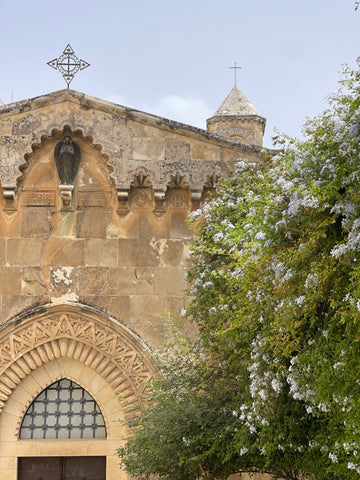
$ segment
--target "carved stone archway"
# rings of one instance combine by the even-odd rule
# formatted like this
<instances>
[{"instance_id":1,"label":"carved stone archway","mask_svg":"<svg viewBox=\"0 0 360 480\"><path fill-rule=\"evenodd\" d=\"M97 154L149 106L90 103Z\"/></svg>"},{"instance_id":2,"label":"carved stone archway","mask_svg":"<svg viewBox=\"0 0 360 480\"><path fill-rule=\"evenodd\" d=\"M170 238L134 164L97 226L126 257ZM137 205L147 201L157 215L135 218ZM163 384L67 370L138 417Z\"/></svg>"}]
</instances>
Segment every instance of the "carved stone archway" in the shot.
<instances>
[{"instance_id":1,"label":"carved stone archway","mask_svg":"<svg viewBox=\"0 0 360 480\"><path fill-rule=\"evenodd\" d=\"M33 370L57 358L69 358L82 362L101 375L117 394L121 394L125 411L135 400L139 401L146 396L148 382L152 380L157 369L151 358L149 350L137 336L114 319L87 307L67 304L65 305L45 306L7 322L0 332L0 413L14 388Z\"/></svg>"}]
</instances>

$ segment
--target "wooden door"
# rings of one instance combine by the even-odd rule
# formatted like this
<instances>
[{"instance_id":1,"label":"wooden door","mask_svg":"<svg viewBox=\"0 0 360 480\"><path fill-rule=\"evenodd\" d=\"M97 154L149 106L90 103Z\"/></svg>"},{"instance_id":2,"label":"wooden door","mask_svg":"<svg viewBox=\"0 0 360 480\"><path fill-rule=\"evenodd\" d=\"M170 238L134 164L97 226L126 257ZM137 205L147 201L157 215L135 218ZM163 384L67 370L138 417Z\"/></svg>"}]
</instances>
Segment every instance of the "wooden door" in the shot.
<instances>
[{"instance_id":1,"label":"wooden door","mask_svg":"<svg viewBox=\"0 0 360 480\"><path fill-rule=\"evenodd\" d=\"M57 457L48 457L44 458L34 457L26 457L22 458L19 458L18 465L18 480L62 480L61 458Z\"/></svg>"},{"instance_id":2,"label":"wooden door","mask_svg":"<svg viewBox=\"0 0 360 480\"><path fill-rule=\"evenodd\" d=\"M18 480L106 480L106 457L23 457L18 459Z\"/></svg>"},{"instance_id":3,"label":"wooden door","mask_svg":"<svg viewBox=\"0 0 360 480\"><path fill-rule=\"evenodd\" d=\"M105 480L105 472L106 466L105 457L64 457L63 460L64 480Z\"/></svg>"}]
</instances>

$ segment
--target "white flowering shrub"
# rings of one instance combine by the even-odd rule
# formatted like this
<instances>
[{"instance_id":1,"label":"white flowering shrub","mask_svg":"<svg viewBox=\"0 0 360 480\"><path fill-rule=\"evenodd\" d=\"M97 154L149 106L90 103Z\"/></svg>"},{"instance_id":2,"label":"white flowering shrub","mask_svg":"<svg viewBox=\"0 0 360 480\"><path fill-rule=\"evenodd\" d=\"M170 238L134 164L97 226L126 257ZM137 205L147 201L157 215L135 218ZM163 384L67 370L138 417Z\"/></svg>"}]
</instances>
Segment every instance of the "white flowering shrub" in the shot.
<instances>
[{"instance_id":1,"label":"white flowering shrub","mask_svg":"<svg viewBox=\"0 0 360 480\"><path fill-rule=\"evenodd\" d=\"M122 462L131 474L145 477L150 473L165 479L225 478L231 473L246 471L271 473L275 478L325 480L360 479L360 72L347 69L339 91L331 97L329 109L305 126L306 140L302 142L284 137L278 140L279 154L254 165L240 160L235 173L218 186L217 193L192 220L198 237L192 248L193 266L189 273L191 301L185 314L201 326L201 336L192 350L191 368L184 368L183 355L171 355L163 381L155 384L154 404L141 419L121 454ZM155 459L147 471L143 464L149 456ZM170 459L174 466L168 474ZM162 469L155 463L167 465Z\"/></svg>"}]
</instances>

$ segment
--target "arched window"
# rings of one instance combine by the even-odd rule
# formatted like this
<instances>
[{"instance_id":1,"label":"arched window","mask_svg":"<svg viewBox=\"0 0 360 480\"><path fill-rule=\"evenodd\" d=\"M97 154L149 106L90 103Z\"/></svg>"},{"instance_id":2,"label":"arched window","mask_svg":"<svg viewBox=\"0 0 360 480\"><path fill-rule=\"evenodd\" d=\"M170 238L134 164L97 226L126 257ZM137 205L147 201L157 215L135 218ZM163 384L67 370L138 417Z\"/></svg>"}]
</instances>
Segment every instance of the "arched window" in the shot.
<instances>
[{"instance_id":1,"label":"arched window","mask_svg":"<svg viewBox=\"0 0 360 480\"><path fill-rule=\"evenodd\" d=\"M63 379L52 384L37 396L28 409L23 419L20 430L20 439L77 439L106 438L106 431L104 419L99 407L93 397L84 389L74 382L67 379Z\"/></svg>"}]
</instances>

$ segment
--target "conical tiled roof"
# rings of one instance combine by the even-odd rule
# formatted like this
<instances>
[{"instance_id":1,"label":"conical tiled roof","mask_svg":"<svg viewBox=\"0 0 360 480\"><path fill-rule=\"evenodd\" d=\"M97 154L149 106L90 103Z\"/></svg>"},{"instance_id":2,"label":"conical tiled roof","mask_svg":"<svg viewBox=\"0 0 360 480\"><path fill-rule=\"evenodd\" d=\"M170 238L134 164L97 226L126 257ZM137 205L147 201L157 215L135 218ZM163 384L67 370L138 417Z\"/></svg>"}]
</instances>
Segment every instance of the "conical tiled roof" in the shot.
<instances>
[{"instance_id":1,"label":"conical tiled roof","mask_svg":"<svg viewBox=\"0 0 360 480\"><path fill-rule=\"evenodd\" d=\"M213 117L220 116L247 116L252 115L261 116L255 108L243 94L235 84L228 96L226 98L214 114Z\"/></svg>"}]
</instances>

